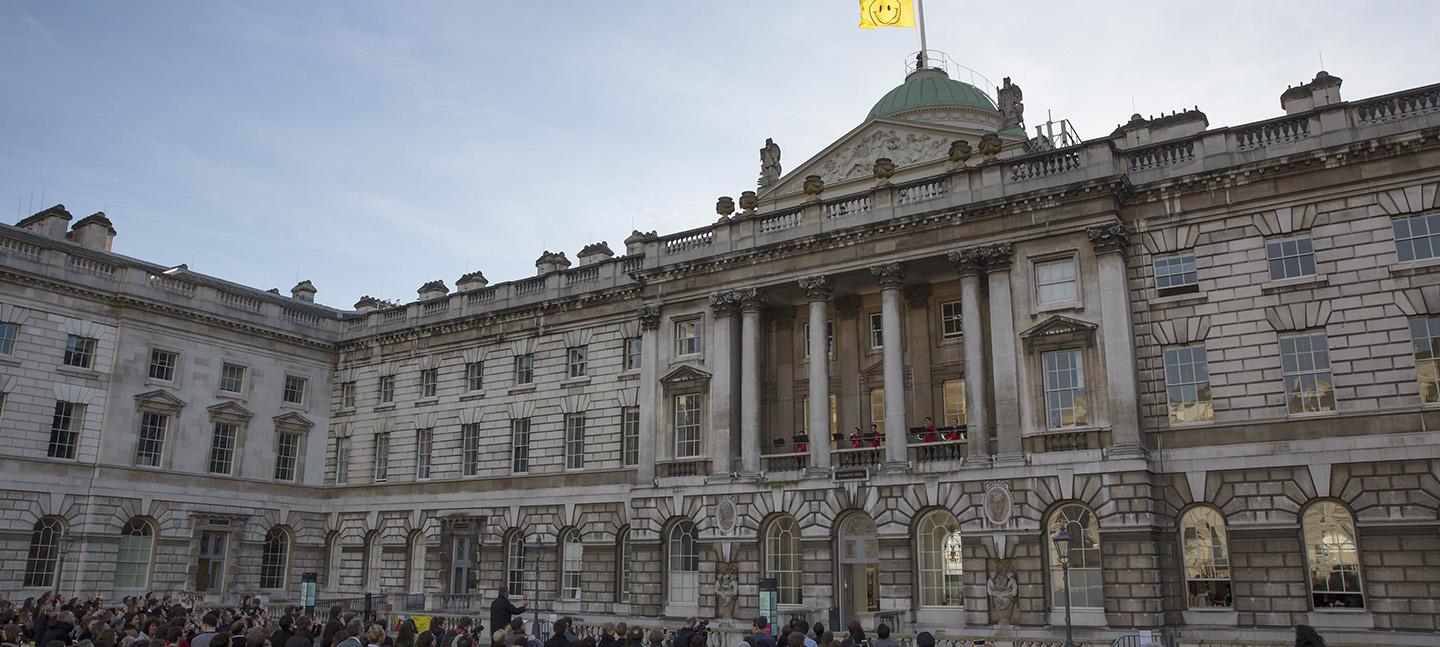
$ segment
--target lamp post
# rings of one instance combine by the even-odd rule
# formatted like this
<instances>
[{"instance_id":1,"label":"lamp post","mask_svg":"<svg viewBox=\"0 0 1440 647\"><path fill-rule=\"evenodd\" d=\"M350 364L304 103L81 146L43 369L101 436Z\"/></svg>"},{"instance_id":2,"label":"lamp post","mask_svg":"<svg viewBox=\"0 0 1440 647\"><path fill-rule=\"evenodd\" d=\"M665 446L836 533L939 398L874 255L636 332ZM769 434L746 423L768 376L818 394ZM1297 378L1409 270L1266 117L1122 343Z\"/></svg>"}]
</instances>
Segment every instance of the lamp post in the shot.
<instances>
[{"instance_id":1,"label":"lamp post","mask_svg":"<svg viewBox=\"0 0 1440 647\"><path fill-rule=\"evenodd\" d=\"M1069 552L1072 539L1068 533L1068 528L1063 526L1052 539L1057 553L1057 557L1061 565L1065 600L1065 626L1066 636L1064 647L1073 647L1071 616L1071 599L1068 569L1068 565L1070 557Z\"/></svg>"},{"instance_id":2,"label":"lamp post","mask_svg":"<svg viewBox=\"0 0 1440 647\"><path fill-rule=\"evenodd\" d=\"M57 595L63 598L61 583L66 562L74 544L75 539L71 533L67 530L62 535L60 539L60 554L59 565L56 571L56 579L55 586Z\"/></svg>"},{"instance_id":3,"label":"lamp post","mask_svg":"<svg viewBox=\"0 0 1440 647\"><path fill-rule=\"evenodd\" d=\"M534 593L534 598L531 602L532 616L532 625L537 632L539 630L538 619L538 612L540 593L539 584L540 562L540 553L545 546L542 540L538 538L534 541L526 546L533 552L533 556L532 560L534 564L532 585L532 589Z\"/></svg>"}]
</instances>

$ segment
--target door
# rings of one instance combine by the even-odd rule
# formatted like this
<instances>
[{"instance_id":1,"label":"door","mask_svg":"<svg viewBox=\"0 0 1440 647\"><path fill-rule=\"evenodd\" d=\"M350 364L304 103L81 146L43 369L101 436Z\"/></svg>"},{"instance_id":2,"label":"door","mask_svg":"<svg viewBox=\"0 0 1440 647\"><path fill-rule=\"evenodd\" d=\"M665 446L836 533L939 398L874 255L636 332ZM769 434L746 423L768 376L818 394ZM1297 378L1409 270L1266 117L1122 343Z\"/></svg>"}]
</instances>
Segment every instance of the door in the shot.
<instances>
[{"instance_id":1,"label":"door","mask_svg":"<svg viewBox=\"0 0 1440 647\"><path fill-rule=\"evenodd\" d=\"M840 524L837 539L836 561L837 587L837 604L843 619L856 619L861 614L872 612L879 609L879 567L878 532L873 519L862 513L853 513Z\"/></svg>"},{"instance_id":2,"label":"door","mask_svg":"<svg viewBox=\"0 0 1440 647\"><path fill-rule=\"evenodd\" d=\"M197 561L196 578L196 586L199 591L206 592L220 592L223 588L223 578L226 542L226 533L210 531L202 531L200 541L200 548Z\"/></svg>"},{"instance_id":3,"label":"door","mask_svg":"<svg viewBox=\"0 0 1440 647\"><path fill-rule=\"evenodd\" d=\"M450 593L455 594L469 594L469 573L471 562L469 558L470 552L470 536L454 536L452 540L452 562Z\"/></svg>"}]
</instances>

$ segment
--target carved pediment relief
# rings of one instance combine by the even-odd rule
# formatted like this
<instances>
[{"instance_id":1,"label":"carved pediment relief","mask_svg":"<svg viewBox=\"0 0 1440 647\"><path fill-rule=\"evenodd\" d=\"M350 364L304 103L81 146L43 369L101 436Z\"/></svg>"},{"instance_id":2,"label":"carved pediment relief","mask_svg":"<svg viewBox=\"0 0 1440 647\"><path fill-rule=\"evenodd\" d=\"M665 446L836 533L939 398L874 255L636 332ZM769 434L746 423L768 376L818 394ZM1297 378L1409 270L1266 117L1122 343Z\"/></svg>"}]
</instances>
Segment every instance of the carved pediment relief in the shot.
<instances>
[{"instance_id":1,"label":"carved pediment relief","mask_svg":"<svg viewBox=\"0 0 1440 647\"><path fill-rule=\"evenodd\" d=\"M168 411L177 411L185 406L185 402L174 395L164 390L156 390L134 396L138 405L147 408Z\"/></svg>"},{"instance_id":2,"label":"carved pediment relief","mask_svg":"<svg viewBox=\"0 0 1440 647\"><path fill-rule=\"evenodd\" d=\"M668 388L699 387L707 386L712 375L691 365L681 365L671 371L661 378L660 382Z\"/></svg>"},{"instance_id":3,"label":"carved pediment relief","mask_svg":"<svg viewBox=\"0 0 1440 647\"><path fill-rule=\"evenodd\" d=\"M937 134L912 131L891 127L871 131L846 144L823 158L811 169L811 173L820 175L825 182L831 184L870 175L877 159L888 158L899 168L946 158L951 138Z\"/></svg>"},{"instance_id":4,"label":"carved pediment relief","mask_svg":"<svg viewBox=\"0 0 1440 647\"><path fill-rule=\"evenodd\" d=\"M1037 344L1047 344L1052 341L1058 343L1072 343L1078 340L1083 340L1087 345L1093 342L1094 334L1097 329L1097 325L1092 323L1060 315L1054 315L1019 334L1028 351L1033 350Z\"/></svg>"}]
</instances>

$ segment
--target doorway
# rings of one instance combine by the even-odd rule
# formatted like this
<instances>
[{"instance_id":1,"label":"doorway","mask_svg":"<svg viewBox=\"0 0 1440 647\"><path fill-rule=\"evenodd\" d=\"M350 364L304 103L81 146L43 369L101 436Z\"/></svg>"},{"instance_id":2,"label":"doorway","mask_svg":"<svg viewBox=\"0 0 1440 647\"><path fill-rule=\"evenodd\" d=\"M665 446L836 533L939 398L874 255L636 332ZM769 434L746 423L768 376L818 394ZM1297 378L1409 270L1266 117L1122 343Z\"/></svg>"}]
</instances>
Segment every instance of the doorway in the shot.
<instances>
[{"instance_id":1,"label":"doorway","mask_svg":"<svg viewBox=\"0 0 1440 647\"><path fill-rule=\"evenodd\" d=\"M208 531L202 531L200 539L200 547L197 559L196 580L196 589L203 592L221 592L223 588L223 579L227 534L222 532Z\"/></svg>"},{"instance_id":2,"label":"doorway","mask_svg":"<svg viewBox=\"0 0 1440 647\"><path fill-rule=\"evenodd\" d=\"M839 527L837 538L836 564L837 582L837 602L842 621L859 618L863 615L874 614L880 610L880 581L878 536L875 522L863 512L855 512L845 518Z\"/></svg>"}]
</instances>

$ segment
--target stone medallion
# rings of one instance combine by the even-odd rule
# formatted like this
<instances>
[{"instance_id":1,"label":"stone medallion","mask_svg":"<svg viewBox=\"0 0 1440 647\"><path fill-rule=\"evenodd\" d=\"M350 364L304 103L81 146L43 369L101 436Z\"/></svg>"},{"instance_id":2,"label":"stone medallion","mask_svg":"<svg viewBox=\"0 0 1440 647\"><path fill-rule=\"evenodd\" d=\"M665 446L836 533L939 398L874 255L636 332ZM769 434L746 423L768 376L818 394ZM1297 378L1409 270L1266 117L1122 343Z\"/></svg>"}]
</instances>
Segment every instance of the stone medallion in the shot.
<instances>
[{"instance_id":1,"label":"stone medallion","mask_svg":"<svg viewBox=\"0 0 1440 647\"><path fill-rule=\"evenodd\" d=\"M983 506L985 518L992 526L1003 527L1011 520L1013 513L1013 500L1008 481L992 481L987 483L983 500Z\"/></svg>"}]
</instances>

